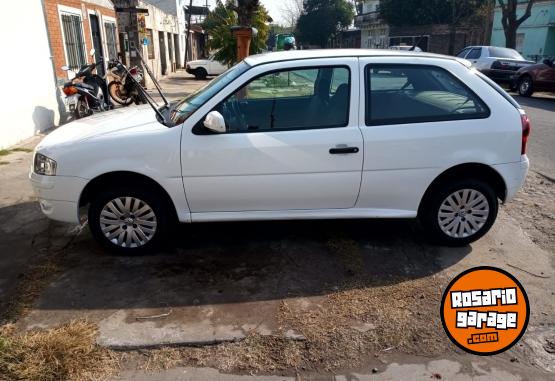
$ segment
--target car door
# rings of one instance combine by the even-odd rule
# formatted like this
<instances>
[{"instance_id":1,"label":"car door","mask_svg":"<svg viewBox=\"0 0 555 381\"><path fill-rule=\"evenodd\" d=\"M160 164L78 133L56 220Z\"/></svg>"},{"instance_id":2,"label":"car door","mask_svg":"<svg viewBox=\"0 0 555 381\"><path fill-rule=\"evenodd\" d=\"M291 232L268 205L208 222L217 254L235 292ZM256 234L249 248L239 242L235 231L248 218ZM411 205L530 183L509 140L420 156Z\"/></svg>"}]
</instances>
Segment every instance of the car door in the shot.
<instances>
[{"instance_id":1,"label":"car door","mask_svg":"<svg viewBox=\"0 0 555 381\"><path fill-rule=\"evenodd\" d=\"M551 91L555 91L555 64L551 62L551 65L544 64L543 67L537 70L536 80L537 82L537 87Z\"/></svg>"},{"instance_id":2,"label":"car door","mask_svg":"<svg viewBox=\"0 0 555 381\"><path fill-rule=\"evenodd\" d=\"M210 61L210 66L211 74L219 75L227 70L227 66L212 58Z\"/></svg>"},{"instance_id":3,"label":"car door","mask_svg":"<svg viewBox=\"0 0 555 381\"><path fill-rule=\"evenodd\" d=\"M193 220L202 218L202 213L231 212L246 214L257 211L312 210L350 208L354 206L359 191L362 167L362 136L358 126L358 67L356 58L325 59L279 62L260 65L249 70L204 105L183 125L182 150L182 170L184 186ZM211 133L202 124L207 113L213 110L218 111L224 116L228 132L220 134Z\"/></svg>"},{"instance_id":4,"label":"car door","mask_svg":"<svg viewBox=\"0 0 555 381\"><path fill-rule=\"evenodd\" d=\"M481 62L480 59L482 55L482 48L480 47L475 47L477 48L472 48L467 54L465 58L470 61L473 65L479 69L483 69L484 67L485 62Z\"/></svg>"}]
</instances>

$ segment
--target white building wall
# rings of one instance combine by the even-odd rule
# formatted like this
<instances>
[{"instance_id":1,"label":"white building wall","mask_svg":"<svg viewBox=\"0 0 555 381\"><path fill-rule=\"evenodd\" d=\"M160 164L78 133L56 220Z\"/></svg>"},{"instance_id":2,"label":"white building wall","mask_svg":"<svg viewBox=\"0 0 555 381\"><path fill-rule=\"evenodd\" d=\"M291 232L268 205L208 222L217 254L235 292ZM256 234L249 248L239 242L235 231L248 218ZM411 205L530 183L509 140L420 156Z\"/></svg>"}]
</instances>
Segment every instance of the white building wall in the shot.
<instances>
[{"instance_id":1,"label":"white building wall","mask_svg":"<svg viewBox=\"0 0 555 381\"><path fill-rule=\"evenodd\" d=\"M184 47L181 43L183 31L180 34L178 16L165 13L164 11L147 3L140 1L139 8L148 8L149 12L145 19L147 29L152 29L153 33L154 55L154 59L148 59L148 47L143 45L142 55L157 79L162 77L161 46L160 48L159 32L164 32L165 52L167 66L166 75L171 73L172 62L177 63L177 59L181 59L183 56ZM179 34L180 42L178 52L174 46L172 60L170 60L168 43L173 45L173 34ZM152 87L150 77L146 74L145 79L147 87ZM170 42L167 34L169 31L172 35L172 39Z\"/></svg>"},{"instance_id":2,"label":"white building wall","mask_svg":"<svg viewBox=\"0 0 555 381\"><path fill-rule=\"evenodd\" d=\"M0 149L8 147L58 124L59 120L59 108L65 106L58 104L56 93L57 89L53 69L47 31L41 0L25 1L24 12L17 16L6 9L0 13L0 34L4 36L2 49L3 53L0 62L0 70L3 90L0 96ZM20 33L19 39L14 33ZM26 25L22 31L22 24Z\"/></svg>"}]
</instances>

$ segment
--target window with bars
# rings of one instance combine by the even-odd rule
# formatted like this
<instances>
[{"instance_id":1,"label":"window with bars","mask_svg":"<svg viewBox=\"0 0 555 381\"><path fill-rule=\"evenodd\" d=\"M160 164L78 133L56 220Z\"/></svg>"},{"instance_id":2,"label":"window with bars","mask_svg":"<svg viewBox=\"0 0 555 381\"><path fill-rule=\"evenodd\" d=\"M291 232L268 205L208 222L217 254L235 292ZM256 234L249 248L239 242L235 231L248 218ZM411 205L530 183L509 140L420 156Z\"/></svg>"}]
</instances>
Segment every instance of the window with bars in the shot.
<instances>
[{"instance_id":1,"label":"window with bars","mask_svg":"<svg viewBox=\"0 0 555 381\"><path fill-rule=\"evenodd\" d=\"M80 15L61 13L62 27L62 31L64 36L67 64L72 69L77 69L86 63L85 46L82 29L82 23Z\"/></svg>"},{"instance_id":2,"label":"window with bars","mask_svg":"<svg viewBox=\"0 0 555 381\"><path fill-rule=\"evenodd\" d=\"M117 55L116 34L116 24L112 22L106 22L104 23L106 38L106 42L108 54L108 58L111 59L117 59Z\"/></svg>"}]
</instances>

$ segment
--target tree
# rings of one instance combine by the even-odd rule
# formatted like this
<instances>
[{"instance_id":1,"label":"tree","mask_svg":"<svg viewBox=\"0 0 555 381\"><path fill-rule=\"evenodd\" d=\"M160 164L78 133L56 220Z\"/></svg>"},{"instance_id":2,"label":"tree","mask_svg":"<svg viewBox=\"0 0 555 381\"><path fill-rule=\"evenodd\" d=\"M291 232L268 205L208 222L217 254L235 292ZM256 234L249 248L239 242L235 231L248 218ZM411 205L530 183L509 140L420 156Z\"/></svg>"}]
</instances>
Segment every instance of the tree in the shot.
<instances>
[{"instance_id":1,"label":"tree","mask_svg":"<svg viewBox=\"0 0 555 381\"><path fill-rule=\"evenodd\" d=\"M527 19L531 16L531 10L536 0L528 0L524 14L519 18L517 18L517 6L518 0L498 0L500 5L502 14L501 17L501 21L504 31L506 43L506 47L514 49L516 48L516 36L518 27Z\"/></svg>"},{"instance_id":2,"label":"tree","mask_svg":"<svg viewBox=\"0 0 555 381\"><path fill-rule=\"evenodd\" d=\"M380 5L380 17L386 21L389 25L417 25L440 24L453 24L451 23L459 24L463 22L474 14L487 0L452 0L448 1L444 0L381 0Z\"/></svg>"},{"instance_id":3,"label":"tree","mask_svg":"<svg viewBox=\"0 0 555 381\"><path fill-rule=\"evenodd\" d=\"M317 45L321 47L325 47L329 40L338 32L342 29L348 27L352 22L354 15L354 9L352 3L345 0L306 0L304 3L303 12L300 16L297 23L296 30L299 40L304 43Z\"/></svg>"},{"instance_id":4,"label":"tree","mask_svg":"<svg viewBox=\"0 0 555 381\"><path fill-rule=\"evenodd\" d=\"M296 25L299 18L303 11L303 0L286 0L280 8L283 18L286 27L294 28Z\"/></svg>"},{"instance_id":5,"label":"tree","mask_svg":"<svg viewBox=\"0 0 555 381\"><path fill-rule=\"evenodd\" d=\"M208 42L208 48L211 50L217 50L215 59L225 64L231 65L237 61L237 42L234 36L231 28L239 23L238 16L234 10L235 7L229 2L225 4L218 0L214 9L210 11L203 23L203 27L208 33L211 38ZM263 5L259 4L249 23L258 30L258 34L254 37L250 47L250 54L256 54L266 47L265 43L268 35L269 28L267 21L269 17L266 9Z\"/></svg>"}]
</instances>

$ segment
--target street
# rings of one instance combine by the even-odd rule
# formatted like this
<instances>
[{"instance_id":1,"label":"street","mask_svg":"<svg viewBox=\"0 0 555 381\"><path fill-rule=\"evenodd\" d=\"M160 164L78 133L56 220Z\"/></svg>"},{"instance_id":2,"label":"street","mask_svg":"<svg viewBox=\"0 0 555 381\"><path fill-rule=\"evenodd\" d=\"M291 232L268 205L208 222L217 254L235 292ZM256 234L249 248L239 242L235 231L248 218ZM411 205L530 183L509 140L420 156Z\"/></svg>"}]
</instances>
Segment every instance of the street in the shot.
<instances>
[{"instance_id":1,"label":"street","mask_svg":"<svg viewBox=\"0 0 555 381\"><path fill-rule=\"evenodd\" d=\"M532 133L529 142L529 153L532 169L552 178L555 179L555 122L554 118L555 108L555 97L551 95L539 93L530 98L523 97L516 94L510 93L515 99L527 112L532 122Z\"/></svg>"}]
</instances>

